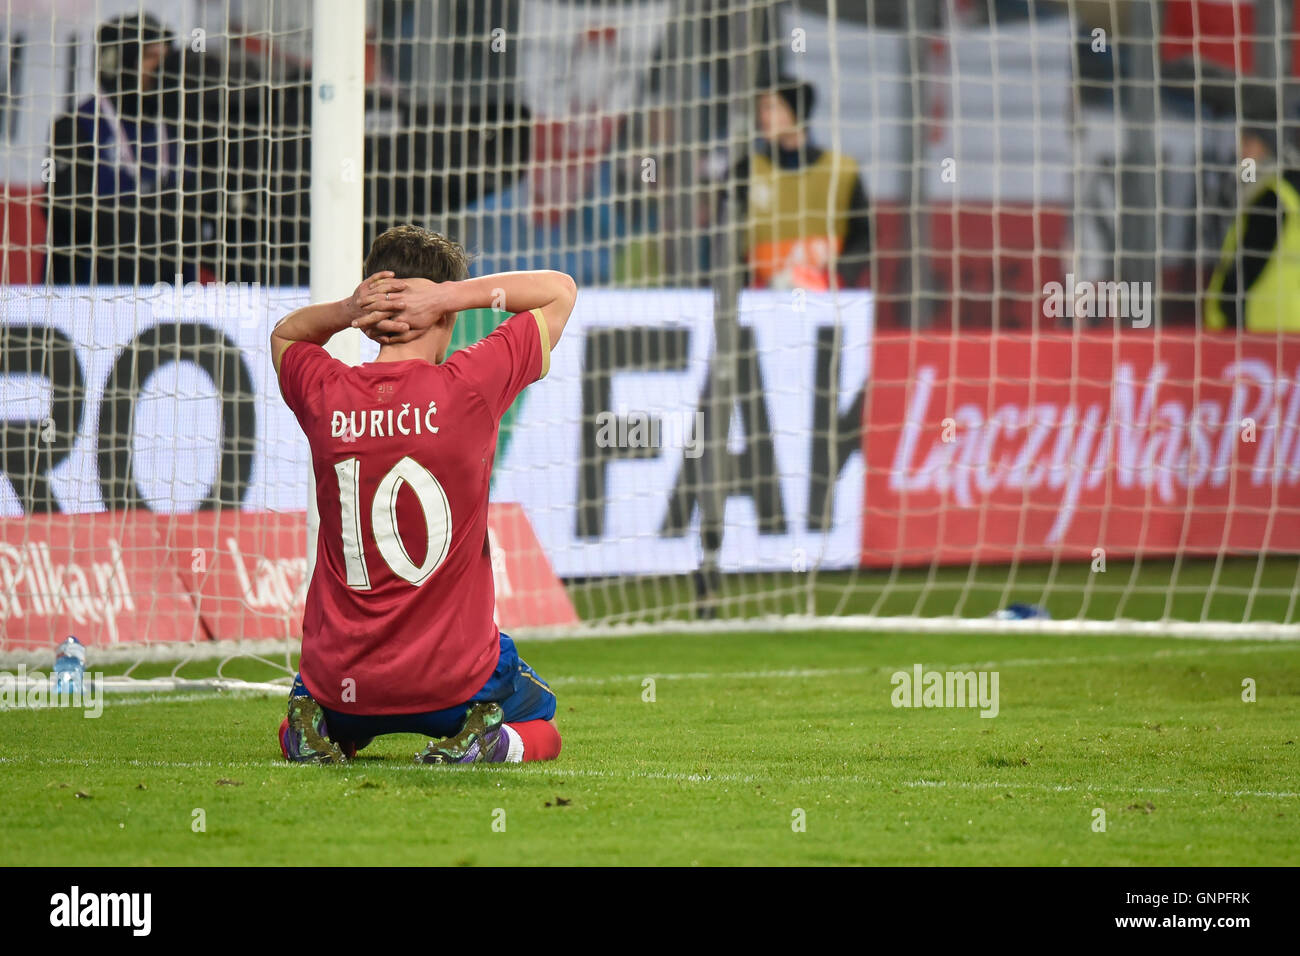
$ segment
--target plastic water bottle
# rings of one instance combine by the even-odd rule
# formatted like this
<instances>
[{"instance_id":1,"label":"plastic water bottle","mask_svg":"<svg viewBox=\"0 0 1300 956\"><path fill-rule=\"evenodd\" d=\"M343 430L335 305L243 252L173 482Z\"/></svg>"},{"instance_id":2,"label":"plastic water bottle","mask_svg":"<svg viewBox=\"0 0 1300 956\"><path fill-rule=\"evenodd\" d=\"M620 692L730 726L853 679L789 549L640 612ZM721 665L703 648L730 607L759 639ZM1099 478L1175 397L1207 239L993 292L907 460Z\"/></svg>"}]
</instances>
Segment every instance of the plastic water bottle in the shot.
<instances>
[{"instance_id":1,"label":"plastic water bottle","mask_svg":"<svg viewBox=\"0 0 1300 956\"><path fill-rule=\"evenodd\" d=\"M85 647L75 636L69 635L57 648L53 671L54 675L56 693L82 693L83 685L86 657Z\"/></svg>"}]
</instances>

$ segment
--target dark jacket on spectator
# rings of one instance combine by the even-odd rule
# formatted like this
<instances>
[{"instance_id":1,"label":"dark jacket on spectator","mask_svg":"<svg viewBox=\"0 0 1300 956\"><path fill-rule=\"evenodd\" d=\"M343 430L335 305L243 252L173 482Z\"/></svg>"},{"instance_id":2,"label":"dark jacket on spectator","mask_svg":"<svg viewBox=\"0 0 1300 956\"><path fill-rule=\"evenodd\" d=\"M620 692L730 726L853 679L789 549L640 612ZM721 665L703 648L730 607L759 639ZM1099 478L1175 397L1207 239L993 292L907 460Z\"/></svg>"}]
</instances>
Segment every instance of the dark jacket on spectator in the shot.
<instances>
[{"instance_id":1,"label":"dark jacket on spectator","mask_svg":"<svg viewBox=\"0 0 1300 956\"><path fill-rule=\"evenodd\" d=\"M54 168L49 190L49 281L56 284L152 284L158 281L171 282L178 271L188 280L196 277L183 267L181 249L181 186L193 173L176 123L163 115L161 96L111 95L100 93L81 102L75 113L57 118L52 129Z\"/></svg>"}]
</instances>

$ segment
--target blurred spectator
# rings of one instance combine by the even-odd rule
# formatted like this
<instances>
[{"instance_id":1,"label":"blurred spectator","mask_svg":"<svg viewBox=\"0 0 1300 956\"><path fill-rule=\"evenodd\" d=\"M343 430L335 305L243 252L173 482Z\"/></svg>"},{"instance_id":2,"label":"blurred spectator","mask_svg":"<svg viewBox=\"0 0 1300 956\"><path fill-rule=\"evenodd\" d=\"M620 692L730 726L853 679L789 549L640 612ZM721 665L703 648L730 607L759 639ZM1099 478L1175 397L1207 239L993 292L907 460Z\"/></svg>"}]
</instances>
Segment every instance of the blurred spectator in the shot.
<instances>
[{"instance_id":1,"label":"blurred spectator","mask_svg":"<svg viewBox=\"0 0 1300 956\"><path fill-rule=\"evenodd\" d=\"M821 290L831 288L830 264L834 253L839 286L851 287L868 284L871 238L869 202L857 164L848 156L821 149L810 141L807 123L814 106L814 91L810 84L784 77L758 95L758 124L762 137L737 171L742 183L741 202L746 221L747 257L753 286Z\"/></svg>"},{"instance_id":2,"label":"blurred spectator","mask_svg":"<svg viewBox=\"0 0 1300 956\"><path fill-rule=\"evenodd\" d=\"M59 117L53 124L54 178L50 185L49 282L149 285L182 272L187 280L197 277L181 267L181 187L197 164L188 161L178 121L168 108L176 99L165 95L162 66L173 46L173 34L151 15L121 15L100 25L97 35L97 90L71 114Z\"/></svg>"},{"instance_id":3,"label":"blurred spectator","mask_svg":"<svg viewBox=\"0 0 1300 956\"><path fill-rule=\"evenodd\" d=\"M1253 162L1255 186L1248 195L1243 211L1224 241L1220 260L1209 282L1204 311L1206 328L1218 330L1239 328L1249 332L1300 331L1300 173L1284 140L1278 141L1278 101L1271 86L1251 83L1242 89L1242 111L1239 122L1242 172L1248 169L1247 161Z\"/></svg>"}]
</instances>

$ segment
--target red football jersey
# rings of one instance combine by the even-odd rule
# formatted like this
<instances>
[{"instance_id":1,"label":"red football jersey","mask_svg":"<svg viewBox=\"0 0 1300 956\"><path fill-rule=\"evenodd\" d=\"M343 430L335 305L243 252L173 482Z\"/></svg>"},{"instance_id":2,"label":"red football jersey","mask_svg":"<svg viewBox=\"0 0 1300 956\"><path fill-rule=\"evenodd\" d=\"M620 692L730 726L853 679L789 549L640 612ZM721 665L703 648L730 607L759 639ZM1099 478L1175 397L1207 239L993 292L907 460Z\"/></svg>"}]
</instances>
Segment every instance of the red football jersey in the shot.
<instances>
[{"instance_id":1,"label":"red football jersey","mask_svg":"<svg viewBox=\"0 0 1300 956\"><path fill-rule=\"evenodd\" d=\"M440 366L419 359L348 366L312 343L296 342L284 352L279 376L282 394L303 428L311 448L320 520L316 562L306 599L300 672L307 689L325 707L356 714L407 714L447 708L466 701L482 688L498 661L499 633L493 621L495 596L487 533L488 495L500 419L520 392L548 372L549 338L540 311L515 314L477 344L454 353Z\"/></svg>"}]
</instances>

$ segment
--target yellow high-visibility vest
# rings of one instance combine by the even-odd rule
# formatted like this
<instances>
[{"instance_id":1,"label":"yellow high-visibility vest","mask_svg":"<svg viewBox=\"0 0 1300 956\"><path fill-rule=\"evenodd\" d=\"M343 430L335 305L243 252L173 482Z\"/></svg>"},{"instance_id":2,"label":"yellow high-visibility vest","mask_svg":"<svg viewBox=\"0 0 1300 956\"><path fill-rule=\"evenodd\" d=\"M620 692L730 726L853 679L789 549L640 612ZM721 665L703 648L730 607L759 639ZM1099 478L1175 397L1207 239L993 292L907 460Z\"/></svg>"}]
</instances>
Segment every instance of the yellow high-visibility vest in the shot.
<instances>
[{"instance_id":1,"label":"yellow high-visibility vest","mask_svg":"<svg viewBox=\"0 0 1300 956\"><path fill-rule=\"evenodd\" d=\"M757 285L766 286L773 276L793 266L798 270L825 272L833 248L838 254L848 231L852 193L859 176L858 166L852 158L825 149L814 163L795 169L782 168L762 153L753 153L747 217L747 252ZM803 281L801 285L818 288Z\"/></svg>"},{"instance_id":2,"label":"yellow high-visibility vest","mask_svg":"<svg viewBox=\"0 0 1300 956\"><path fill-rule=\"evenodd\" d=\"M1265 267L1249 290L1238 290L1238 296L1244 296L1243 325L1247 332L1300 331L1300 193L1280 175L1274 175L1260 184L1224 240L1220 260L1211 277L1204 309L1205 327L1220 331L1228 326L1227 317L1221 306L1222 289L1229 269L1235 269L1237 248L1246 227L1246 213L1267 189L1275 192L1285 217L1278 241Z\"/></svg>"}]
</instances>

